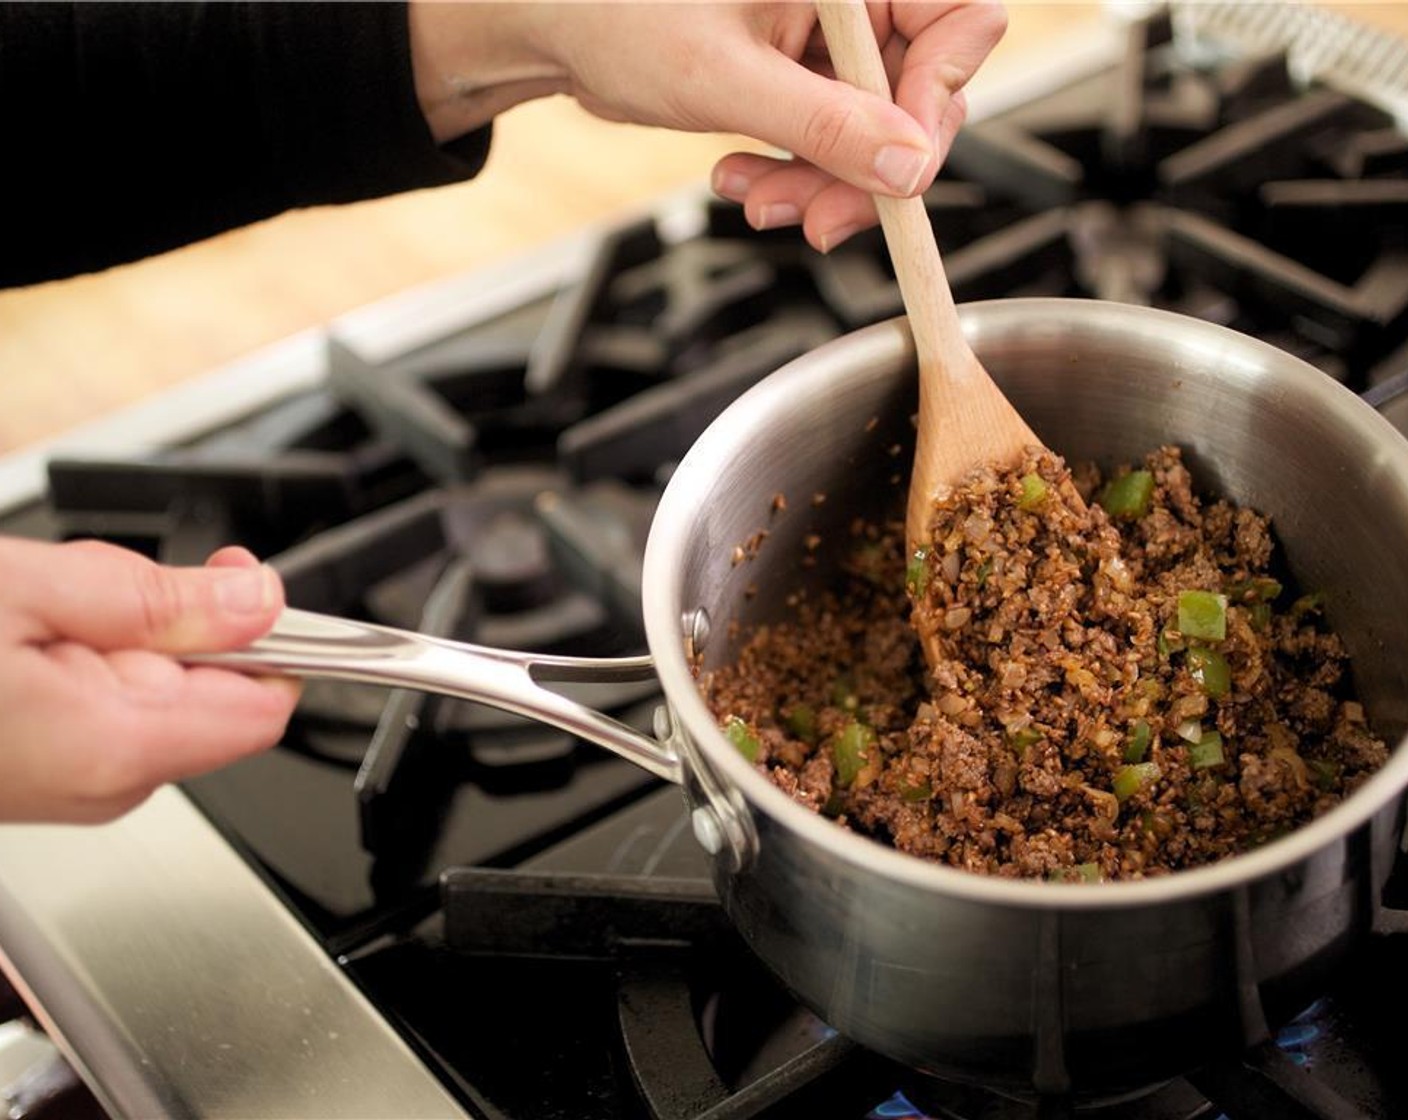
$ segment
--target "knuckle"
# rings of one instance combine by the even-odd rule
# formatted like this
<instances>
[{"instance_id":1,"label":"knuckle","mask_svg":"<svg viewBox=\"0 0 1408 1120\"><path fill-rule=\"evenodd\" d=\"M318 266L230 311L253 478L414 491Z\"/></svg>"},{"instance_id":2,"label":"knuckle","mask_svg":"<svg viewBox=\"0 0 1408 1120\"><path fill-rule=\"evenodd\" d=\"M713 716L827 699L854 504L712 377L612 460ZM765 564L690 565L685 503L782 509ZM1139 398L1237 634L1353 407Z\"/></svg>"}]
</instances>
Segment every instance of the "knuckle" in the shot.
<instances>
[{"instance_id":1,"label":"knuckle","mask_svg":"<svg viewBox=\"0 0 1408 1120\"><path fill-rule=\"evenodd\" d=\"M127 551L109 542L90 538L84 538L65 542L59 547L70 553L99 559L114 558L120 559L130 555Z\"/></svg>"},{"instance_id":2,"label":"knuckle","mask_svg":"<svg viewBox=\"0 0 1408 1120\"><path fill-rule=\"evenodd\" d=\"M981 14L985 28L994 41L1002 37L1006 32L1009 22L1009 16L1007 8L1000 0L977 0L976 6Z\"/></svg>"},{"instance_id":3,"label":"knuckle","mask_svg":"<svg viewBox=\"0 0 1408 1120\"><path fill-rule=\"evenodd\" d=\"M816 107L805 122L802 134L808 156L815 162L825 165L830 164L845 153L854 132L855 111L847 102L839 99L828 101Z\"/></svg>"},{"instance_id":4,"label":"knuckle","mask_svg":"<svg viewBox=\"0 0 1408 1120\"><path fill-rule=\"evenodd\" d=\"M968 107L967 100L962 91L958 91L951 99L946 112L945 125L951 128L956 133L966 122L968 115Z\"/></svg>"},{"instance_id":5,"label":"knuckle","mask_svg":"<svg viewBox=\"0 0 1408 1120\"><path fill-rule=\"evenodd\" d=\"M935 78L941 90L951 96L955 96L963 89L969 78L968 72L956 63L948 62L941 62L935 66L934 73Z\"/></svg>"},{"instance_id":6,"label":"knuckle","mask_svg":"<svg viewBox=\"0 0 1408 1120\"><path fill-rule=\"evenodd\" d=\"M148 640L155 640L170 630L182 616L184 604L179 584L168 570L151 562L134 565L132 572L132 589L138 609L142 636Z\"/></svg>"}]
</instances>

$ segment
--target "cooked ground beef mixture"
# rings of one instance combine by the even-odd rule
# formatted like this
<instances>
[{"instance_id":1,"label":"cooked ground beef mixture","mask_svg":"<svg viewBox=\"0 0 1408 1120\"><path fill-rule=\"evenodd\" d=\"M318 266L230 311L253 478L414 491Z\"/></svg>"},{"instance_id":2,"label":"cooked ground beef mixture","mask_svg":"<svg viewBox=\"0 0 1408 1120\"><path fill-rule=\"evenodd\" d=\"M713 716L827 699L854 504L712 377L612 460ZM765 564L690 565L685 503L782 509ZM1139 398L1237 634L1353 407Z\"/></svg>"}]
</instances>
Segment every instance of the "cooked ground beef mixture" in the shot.
<instances>
[{"instance_id":1,"label":"cooked ground beef mixture","mask_svg":"<svg viewBox=\"0 0 1408 1120\"><path fill-rule=\"evenodd\" d=\"M1016 471L977 471L936 508L931 546L906 557L902 524L856 525L845 586L820 597L798 597L789 619L752 631L734 664L700 676L704 693L727 735L772 781L803 805L906 852L976 872L1047 879L1132 879L1203 864L1269 841L1335 805L1387 759L1386 746L1369 731L1362 707L1348 694L1345 647L1323 624L1315 595L1294 596L1279 576L1268 519L1222 500L1200 501L1178 450L1168 446L1105 479L1092 467L1070 472L1058 457L1035 448Z\"/></svg>"}]
</instances>

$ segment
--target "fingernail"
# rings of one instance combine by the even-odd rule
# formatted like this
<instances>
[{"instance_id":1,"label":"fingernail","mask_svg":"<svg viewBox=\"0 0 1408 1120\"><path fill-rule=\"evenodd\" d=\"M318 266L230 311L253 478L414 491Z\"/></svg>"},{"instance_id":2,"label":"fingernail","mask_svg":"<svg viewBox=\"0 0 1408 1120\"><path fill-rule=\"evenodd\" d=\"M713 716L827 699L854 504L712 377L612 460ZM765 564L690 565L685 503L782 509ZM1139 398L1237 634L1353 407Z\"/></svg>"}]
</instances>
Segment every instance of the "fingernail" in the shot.
<instances>
[{"instance_id":1,"label":"fingernail","mask_svg":"<svg viewBox=\"0 0 1408 1120\"><path fill-rule=\"evenodd\" d=\"M255 568L230 569L222 572L215 585L216 600L221 609L233 614L252 614L264 612L274 605L277 595L276 576L266 565Z\"/></svg>"},{"instance_id":2,"label":"fingernail","mask_svg":"<svg viewBox=\"0 0 1408 1120\"><path fill-rule=\"evenodd\" d=\"M879 149L874 162L875 173L886 185L900 194L907 196L915 191L930 159L930 152L906 146L890 145Z\"/></svg>"},{"instance_id":3,"label":"fingernail","mask_svg":"<svg viewBox=\"0 0 1408 1120\"><path fill-rule=\"evenodd\" d=\"M819 240L822 254L828 253L858 232L862 227L855 225L846 225L835 230L819 234Z\"/></svg>"},{"instance_id":4,"label":"fingernail","mask_svg":"<svg viewBox=\"0 0 1408 1120\"><path fill-rule=\"evenodd\" d=\"M721 170L716 170L713 175L711 185L714 192L721 197L738 202L742 202L746 196L752 181L747 177L736 172Z\"/></svg>"},{"instance_id":5,"label":"fingernail","mask_svg":"<svg viewBox=\"0 0 1408 1120\"><path fill-rule=\"evenodd\" d=\"M765 230L788 226L796 225L801 222L802 216L798 207L789 203L774 203L765 205L760 209L754 228L761 230Z\"/></svg>"}]
</instances>

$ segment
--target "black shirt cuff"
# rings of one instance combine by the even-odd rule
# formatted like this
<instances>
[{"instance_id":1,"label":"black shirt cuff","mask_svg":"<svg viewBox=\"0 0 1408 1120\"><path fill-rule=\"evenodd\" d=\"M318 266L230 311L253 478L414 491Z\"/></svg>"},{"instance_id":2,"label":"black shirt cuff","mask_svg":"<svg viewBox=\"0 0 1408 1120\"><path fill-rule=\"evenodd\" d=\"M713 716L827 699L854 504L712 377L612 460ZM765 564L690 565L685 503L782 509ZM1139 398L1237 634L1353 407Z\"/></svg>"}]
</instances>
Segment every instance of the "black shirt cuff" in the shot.
<instances>
[{"instance_id":1,"label":"black shirt cuff","mask_svg":"<svg viewBox=\"0 0 1408 1120\"><path fill-rule=\"evenodd\" d=\"M406 5L401 3L120 3L0 3L0 145L9 169L0 182L0 285L29 283L130 261L301 206L349 202L459 181L477 175L487 156L491 131L487 127L440 148L435 144L415 98Z\"/></svg>"}]
</instances>

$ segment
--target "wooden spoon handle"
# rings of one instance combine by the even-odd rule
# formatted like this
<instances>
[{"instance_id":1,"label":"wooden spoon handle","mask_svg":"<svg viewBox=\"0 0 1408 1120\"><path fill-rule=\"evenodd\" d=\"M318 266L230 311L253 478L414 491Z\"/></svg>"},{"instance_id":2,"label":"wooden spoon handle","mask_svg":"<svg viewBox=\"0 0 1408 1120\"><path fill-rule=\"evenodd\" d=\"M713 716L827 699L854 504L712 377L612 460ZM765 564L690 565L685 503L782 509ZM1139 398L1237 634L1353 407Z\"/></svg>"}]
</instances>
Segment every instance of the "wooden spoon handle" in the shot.
<instances>
[{"instance_id":1,"label":"wooden spoon handle","mask_svg":"<svg viewBox=\"0 0 1408 1120\"><path fill-rule=\"evenodd\" d=\"M972 356L963 335L926 207L922 198L897 198L876 194L874 198L919 356L929 356L958 375L972 365ZM890 100L893 93L863 0L821 0L816 7L834 69L842 81Z\"/></svg>"}]
</instances>

